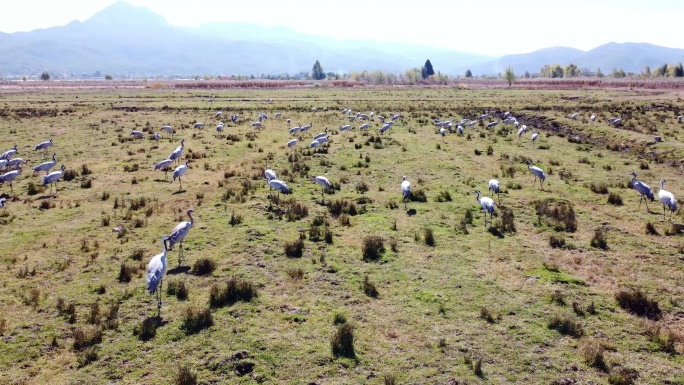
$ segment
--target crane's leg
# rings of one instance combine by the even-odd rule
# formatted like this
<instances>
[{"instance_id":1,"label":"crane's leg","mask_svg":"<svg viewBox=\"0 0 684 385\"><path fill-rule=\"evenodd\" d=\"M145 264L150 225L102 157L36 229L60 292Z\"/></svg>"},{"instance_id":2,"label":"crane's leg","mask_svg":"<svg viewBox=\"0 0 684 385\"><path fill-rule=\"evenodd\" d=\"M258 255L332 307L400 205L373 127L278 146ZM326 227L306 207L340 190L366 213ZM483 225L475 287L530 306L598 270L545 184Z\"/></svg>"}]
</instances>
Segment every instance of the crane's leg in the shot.
<instances>
[{"instance_id":1,"label":"crane's leg","mask_svg":"<svg viewBox=\"0 0 684 385\"><path fill-rule=\"evenodd\" d=\"M13 188L12 181L10 181L11 193L13 193Z\"/></svg>"},{"instance_id":2,"label":"crane's leg","mask_svg":"<svg viewBox=\"0 0 684 385\"><path fill-rule=\"evenodd\" d=\"M543 191L543 180L540 179L540 190Z\"/></svg>"},{"instance_id":3,"label":"crane's leg","mask_svg":"<svg viewBox=\"0 0 684 385\"><path fill-rule=\"evenodd\" d=\"M182 179L179 175L179 191L183 190L182 189Z\"/></svg>"},{"instance_id":4,"label":"crane's leg","mask_svg":"<svg viewBox=\"0 0 684 385\"><path fill-rule=\"evenodd\" d=\"M536 175L533 181L533 187L534 187L536 183L536 178L537 180Z\"/></svg>"},{"instance_id":5,"label":"crane's leg","mask_svg":"<svg viewBox=\"0 0 684 385\"><path fill-rule=\"evenodd\" d=\"M179 244L179 253L178 266L181 266L182 260L184 255L183 251L182 240Z\"/></svg>"},{"instance_id":6,"label":"crane's leg","mask_svg":"<svg viewBox=\"0 0 684 385\"><path fill-rule=\"evenodd\" d=\"M643 195L640 195L639 209L640 207L640 206L642 202L643 198L644 199Z\"/></svg>"}]
</instances>

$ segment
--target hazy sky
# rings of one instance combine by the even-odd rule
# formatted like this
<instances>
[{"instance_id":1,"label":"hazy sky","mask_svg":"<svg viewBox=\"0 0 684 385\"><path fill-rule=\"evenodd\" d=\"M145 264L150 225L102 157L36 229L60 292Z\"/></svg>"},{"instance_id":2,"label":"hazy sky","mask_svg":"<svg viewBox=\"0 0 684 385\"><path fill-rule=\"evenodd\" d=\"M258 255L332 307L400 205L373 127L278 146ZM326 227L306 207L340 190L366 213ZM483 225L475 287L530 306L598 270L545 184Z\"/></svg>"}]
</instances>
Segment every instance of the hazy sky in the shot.
<instances>
[{"instance_id":1,"label":"hazy sky","mask_svg":"<svg viewBox=\"0 0 684 385\"><path fill-rule=\"evenodd\" d=\"M211 22L228 22L251 23L272 26L288 26L300 32L330 36L342 39L365 39L425 44L462 51L493 55L524 53L551 46L567 46L587 50L609 42L645 42L675 48L684 48L681 25L684 18L684 2L680 0L572 0L560 1L538 0L387 0L383 1L363 0L328 1L324 0L229 0L221 1L199 0L129 0L129 4L147 7L166 18L171 24L188 26ZM0 7L0 32L27 31L66 24L73 20L83 21L114 2L114 0L36 0L32 1L8 1Z\"/></svg>"}]
</instances>

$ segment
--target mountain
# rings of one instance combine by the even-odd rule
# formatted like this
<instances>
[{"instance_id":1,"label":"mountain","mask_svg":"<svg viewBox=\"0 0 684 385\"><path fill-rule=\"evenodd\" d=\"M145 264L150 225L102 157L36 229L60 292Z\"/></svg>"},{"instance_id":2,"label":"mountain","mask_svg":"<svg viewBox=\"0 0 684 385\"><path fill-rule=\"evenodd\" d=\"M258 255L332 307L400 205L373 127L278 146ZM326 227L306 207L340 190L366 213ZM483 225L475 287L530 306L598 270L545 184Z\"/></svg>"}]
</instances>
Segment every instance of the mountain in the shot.
<instances>
[{"instance_id":1,"label":"mountain","mask_svg":"<svg viewBox=\"0 0 684 385\"><path fill-rule=\"evenodd\" d=\"M84 22L74 21L64 26L13 33L0 33L0 76L14 77L39 74L46 70L55 77L65 74L72 76L91 75L96 72L132 77L255 74L293 74L310 71L315 61L319 60L326 72L344 72L380 70L397 73L423 65L428 58L437 70L448 75L463 75L467 68L475 75L494 75L504 72L509 65L518 75L525 72L536 73L546 64L575 64L581 69L601 69L606 73L615 68L638 73L646 65L653 67L684 61L684 50L662 47L644 43L609 43L588 51L565 47L552 47L525 54L508 55L497 58L427 46L396 43L382 43L369 40L339 40L330 37L307 35L286 27L272 27L234 23L209 23L194 27L177 27L149 9L120 1L107 7Z\"/></svg>"},{"instance_id":2,"label":"mountain","mask_svg":"<svg viewBox=\"0 0 684 385\"><path fill-rule=\"evenodd\" d=\"M53 74L92 74L97 71L114 75L149 76L163 75L172 76L251 74L274 74L308 72L316 60L320 61L325 71L342 72L383 70L400 73L409 68L419 67L429 58L436 69L445 73L453 73L458 64L474 65L491 59L491 57L431 47L394 43L380 43L368 40L339 40L328 37L306 35L285 27L266 27L257 25L212 23L194 27L177 27L170 24L161 16L144 7L136 7L124 2L116 2L84 22L74 21L64 26L10 34L0 34L0 76L19 76L47 71Z\"/></svg>"},{"instance_id":3,"label":"mountain","mask_svg":"<svg viewBox=\"0 0 684 385\"><path fill-rule=\"evenodd\" d=\"M639 73L647 65L654 68L663 64L673 64L684 61L684 49L669 48L645 43L616 43L612 42L600 46L588 51L565 47L555 47L538 50L530 53L504 56L497 59L468 68L464 67L458 68L461 70L470 69L474 75L503 73L510 66L517 75L525 72L538 73L544 65L558 64L562 65L575 64L581 69L585 68L595 72L600 67L604 73L608 73L613 69L620 68L627 72Z\"/></svg>"}]
</instances>

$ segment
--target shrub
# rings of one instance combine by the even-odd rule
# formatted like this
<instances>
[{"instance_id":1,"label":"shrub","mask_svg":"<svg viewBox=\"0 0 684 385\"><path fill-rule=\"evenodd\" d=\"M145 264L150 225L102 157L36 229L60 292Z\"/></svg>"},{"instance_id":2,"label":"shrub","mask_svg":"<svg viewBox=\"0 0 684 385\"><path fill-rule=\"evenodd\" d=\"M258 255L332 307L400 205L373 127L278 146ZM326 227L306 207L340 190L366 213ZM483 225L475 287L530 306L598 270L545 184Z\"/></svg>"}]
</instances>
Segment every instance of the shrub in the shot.
<instances>
[{"instance_id":1,"label":"shrub","mask_svg":"<svg viewBox=\"0 0 684 385\"><path fill-rule=\"evenodd\" d=\"M77 176L78 178L78 172L72 169L68 169L64 171L62 178L66 182L74 180Z\"/></svg>"},{"instance_id":2,"label":"shrub","mask_svg":"<svg viewBox=\"0 0 684 385\"><path fill-rule=\"evenodd\" d=\"M580 347L580 352L584 360L589 366L597 368L602 369L606 368L606 364L604 358L604 347L602 343L598 341L594 340L588 340Z\"/></svg>"},{"instance_id":3,"label":"shrub","mask_svg":"<svg viewBox=\"0 0 684 385\"><path fill-rule=\"evenodd\" d=\"M438 202L451 202L452 200L452 198L447 190L442 190L444 191L440 191L436 199L434 199Z\"/></svg>"},{"instance_id":4,"label":"shrub","mask_svg":"<svg viewBox=\"0 0 684 385\"><path fill-rule=\"evenodd\" d=\"M136 261L142 261L143 258L146 252L146 250L141 248L136 248L132 253L130 257L132 259Z\"/></svg>"},{"instance_id":5,"label":"shrub","mask_svg":"<svg viewBox=\"0 0 684 385\"><path fill-rule=\"evenodd\" d=\"M120 267L120 271L118 277L118 281L121 283L126 283L130 282L133 274L137 273L138 269L134 266L130 266L128 265L124 262L122 262Z\"/></svg>"},{"instance_id":6,"label":"shrub","mask_svg":"<svg viewBox=\"0 0 684 385\"><path fill-rule=\"evenodd\" d=\"M178 369L178 372L175 373L174 378L174 384L179 385L193 385L197 384L197 373L190 369L186 364L181 364Z\"/></svg>"},{"instance_id":7,"label":"shrub","mask_svg":"<svg viewBox=\"0 0 684 385\"><path fill-rule=\"evenodd\" d=\"M376 236L368 236L363 239L362 247L363 261L376 261L381 259L382 255L385 251L384 242L382 237Z\"/></svg>"},{"instance_id":8,"label":"shrub","mask_svg":"<svg viewBox=\"0 0 684 385\"><path fill-rule=\"evenodd\" d=\"M96 348L91 347L77 354L77 367L82 368L97 360L98 356Z\"/></svg>"},{"instance_id":9,"label":"shrub","mask_svg":"<svg viewBox=\"0 0 684 385\"><path fill-rule=\"evenodd\" d=\"M301 258L303 254L304 247L304 243L302 239L298 239L292 242L286 242L284 246L284 250L287 257L294 258Z\"/></svg>"},{"instance_id":10,"label":"shrub","mask_svg":"<svg viewBox=\"0 0 684 385\"><path fill-rule=\"evenodd\" d=\"M88 178L90 179L85 180L81 182L81 188L86 189L88 189L92 187L92 179Z\"/></svg>"},{"instance_id":11,"label":"shrub","mask_svg":"<svg viewBox=\"0 0 684 385\"><path fill-rule=\"evenodd\" d=\"M505 232L514 233L516 232L514 221L515 217L512 210L507 208L501 208L500 210L502 214L501 220L497 222L495 227L501 232Z\"/></svg>"},{"instance_id":12,"label":"shrub","mask_svg":"<svg viewBox=\"0 0 684 385\"><path fill-rule=\"evenodd\" d=\"M304 270L301 268L288 268L286 271L288 276L293 280L299 280L303 279L304 275Z\"/></svg>"},{"instance_id":13,"label":"shrub","mask_svg":"<svg viewBox=\"0 0 684 385\"><path fill-rule=\"evenodd\" d=\"M222 286L215 284L211 287L210 294L209 304L211 308L217 308L225 306L229 306L239 301L248 302L259 295L256 288L252 283L242 279L236 278L231 278L226 282L225 286Z\"/></svg>"},{"instance_id":14,"label":"shrub","mask_svg":"<svg viewBox=\"0 0 684 385\"><path fill-rule=\"evenodd\" d=\"M618 194L613 192L610 192L608 198L608 203L617 206L619 206L623 205L623 201L621 195Z\"/></svg>"},{"instance_id":15,"label":"shrub","mask_svg":"<svg viewBox=\"0 0 684 385\"><path fill-rule=\"evenodd\" d=\"M649 221L646 225L646 234L652 235L656 235L656 236L660 235L654 225L654 224Z\"/></svg>"},{"instance_id":16,"label":"shrub","mask_svg":"<svg viewBox=\"0 0 684 385\"><path fill-rule=\"evenodd\" d=\"M343 323L345 324L340 325L331 340L331 347L333 356L338 357L355 358L354 343L353 327L347 323Z\"/></svg>"},{"instance_id":17,"label":"shrub","mask_svg":"<svg viewBox=\"0 0 684 385\"><path fill-rule=\"evenodd\" d=\"M436 245L432 229L428 228L424 228L424 241L427 246L435 247L435 243Z\"/></svg>"},{"instance_id":18,"label":"shrub","mask_svg":"<svg viewBox=\"0 0 684 385\"><path fill-rule=\"evenodd\" d=\"M136 336L142 341L147 341L153 339L156 335L156 331L159 325L159 319L155 317L151 318L147 318L140 324L135 327L133 332L135 336Z\"/></svg>"},{"instance_id":19,"label":"shrub","mask_svg":"<svg viewBox=\"0 0 684 385\"><path fill-rule=\"evenodd\" d=\"M417 189L415 190L411 190L409 196L410 201L415 202L427 202L427 197L425 193L422 189Z\"/></svg>"},{"instance_id":20,"label":"shrub","mask_svg":"<svg viewBox=\"0 0 684 385\"><path fill-rule=\"evenodd\" d=\"M333 231L328 228L326 228L325 231L325 242L328 244L333 244Z\"/></svg>"},{"instance_id":21,"label":"shrub","mask_svg":"<svg viewBox=\"0 0 684 385\"><path fill-rule=\"evenodd\" d=\"M557 235L551 235L549 238L549 245L553 248L561 248L565 247L565 239L563 236Z\"/></svg>"},{"instance_id":22,"label":"shrub","mask_svg":"<svg viewBox=\"0 0 684 385\"><path fill-rule=\"evenodd\" d=\"M492 145L488 146L487 150L487 154L488 156L492 156L494 152L494 150L492 146L490 146Z\"/></svg>"},{"instance_id":23,"label":"shrub","mask_svg":"<svg viewBox=\"0 0 684 385\"><path fill-rule=\"evenodd\" d=\"M612 368L609 376L608 377L608 383L612 385L633 385L638 377L638 373L636 370L622 367L618 367L616 368Z\"/></svg>"},{"instance_id":24,"label":"shrub","mask_svg":"<svg viewBox=\"0 0 684 385\"><path fill-rule=\"evenodd\" d=\"M487 307L483 306L480 310L480 318L488 322L489 323L493 323L495 322L495 318L493 314L491 313Z\"/></svg>"},{"instance_id":25,"label":"shrub","mask_svg":"<svg viewBox=\"0 0 684 385\"><path fill-rule=\"evenodd\" d=\"M44 191L44 187L43 186L33 182L34 181L29 181L27 187L27 191L28 195L35 195L40 193Z\"/></svg>"},{"instance_id":26,"label":"shrub","mask_svg":"<svg viewBox=\"0 0 684 385\"><path fill-rule=\"evenodd\" d=\"M599 248L604 250L608 249L607 240L604 233L601 229L594 230L594 234L590 242L590 245L595 248Z\"/></svg>"},{"instance_id":27,"label":"shrub","mask_svg":"<svg viewBox=\"0 0 684 385\"><path fill-rule=\"evenodd\" d=\"M602 183L598 185L597 185L592 182L590 185L590 188L592 192L599 194L608 194L608 189L606 185Z\"/></svg>"},{"instance_id":28,"label":"shrub","mask_svg":"<svg viewBox=\"0 0 684 385\"><path fill-rule=\"evenodd\" d=\"M540 200L533 202L540 223L543 219L558 231L575 232L577 228L576 218L573 206L570 202L559 200L558 201L553 198L549 198L544 200Z\"/></svg>"},{"instance_id":29,"label":"shrub","mask_svg":"<svg viewBox=\"0 0 684 385\"><path fill-rule=\"evenodd\" d=\"M376 287L374 283L370 281L368 275L365 275L362 287L365 294L370 297L375 298L379 297L379 292Z\"/></svg>"},{"instance_id":30,"label":"shrub","mask_svg":"<svg viewBox=\"0 0 684 385\"><path fill-rule=\"evenodd\" d=\"M188 299L188 293L189 291L184 281L170 281L167 286L167 295L175 295L177 299L183 301Z\"/></svg>"},{"instance_id":31,"label":"shrub","mask_svg":"<svg viewBox=\"0 0 684 385\"><path fill-rule=\"evenodd\" d=\"M199 259L193 264L192 272L197 275L203 276L212 274L216 268L216 264L213 260L209 258L204 257Z\"/></svg>"},{"instance_id":32,"label":"shrub","mask_svg":"<svg viewBox=\"0 0 684 385\"><path fill-rule=\"evenodd\" d=\"M365 182L361 181L356 184L356 190L357 192L362 194L368 191L369 191L369 187Z\"/></svg>"},{"instance_id":33,"label":"shrub","mask_svg":"<svg viewBox=\"0 0 684 385\"><path fill-rule=\"evenodd\" d=\"M616 301L621 308L635 315L647 318L655 321L661 317L661 311L658 302L649 298L646 294L638 290L623 290L615 294Z\"/></svg>"},{"instance_id":34,"label":"shrub","mask_svg":"<svg viewBox=\"0 0 684 385\"><path fill-rule=\"evenodd\" d=\"M192 306L185 308L182 317L182 322L180 328L182 330L187 334L194 334L213 325L213 317L209 308L202 309Z\"/></svg>"},{"instance_id":35,"label":"shrub","mask_svg":"<svg viewBox=\"0 0 684 385\"><path fill-rule=\"evenodd\" d=\"M73 345L73 349L77 351L85 349L90 347L96 344L101 343L102 339L102 328L99 326L86 326L84 327L76 328L73 332L73 336L74 340Z\"/></svg>"},{"instance_id":36,"label":"shrub","mask_svg":"<svg viewBox=\"0 0 684 385\"><path fill-rule=\"evenodd\" d=\"M241 215L237 214L233 211L229 222L231 226L235 226L241 223L243 219Z\"/></svg>"},{"instance_id":37,"label":"shrub","mask_svg":"<svg viewBox=\"0 0 684 385\"><path fill-rule=\"evenodd\" d=\"M345 314L342 312L336 312L334 315L333 320L333 324L335 325L339 325L344 324L347 322L347 318Z\"/></svg>"},{"instance_id":38,"label":"shrub","mask_svg":"<svg viewBox=\"0 0 684 385\"><path fill-rule=\"evenodd\" d=\"M549 321L547 325L549 329L555 330L562 334L567 335L578 338L582 336L584 333L583 327L581 325L576 319L568 315L554 315Z\"/></svg>"}]
</instances>

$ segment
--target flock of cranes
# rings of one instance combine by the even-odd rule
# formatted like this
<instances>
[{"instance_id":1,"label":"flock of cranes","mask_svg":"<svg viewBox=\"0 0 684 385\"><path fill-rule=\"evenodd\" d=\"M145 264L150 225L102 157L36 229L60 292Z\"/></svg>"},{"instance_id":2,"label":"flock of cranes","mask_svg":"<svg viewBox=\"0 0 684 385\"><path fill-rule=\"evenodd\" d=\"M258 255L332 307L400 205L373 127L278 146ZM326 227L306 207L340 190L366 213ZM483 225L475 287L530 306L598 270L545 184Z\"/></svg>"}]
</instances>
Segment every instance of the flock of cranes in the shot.
<instances>
[{"instance_id":1,"label":"flock of cranes","mask_svg":"<svg viewBox=\"0 0 684 385\"><path fill-rule=\"evenodd\" d=\"M162 237L162 252L152 257L149 263L146 277L148 293L156 295L158 312L162 311L161 286L168 267L167 254L178 243L178 265L180 266L184 257L183 242L194 225L193 208L186 211L189 220L178 223L170 234ZM165 181L172 166L178 163L173 172L173 184L177 178L182 192L182 176L188 171L189 165L188 160L182 161L185 139L181 139L180 144L169 156L154 165L154 170L165 171ZM343 109L341 113L348 118L349 122L366 121L357 128L361 131L370 130L373 120L378 119L382 125L377 129L378 134L382 134L393 128L395 121L401 118L401 114L391 114L389 119L371 112L367 114L359 112L355 114L349 109ZM12 183L21 172L21 164L29 161L14 157L18 152L18 147L15 145L0 155L0 169L15 167L15 169L0 175L0 183L8 182L13 193ZM63 164L58 171L49 172L57 165L57 153L52 153L52 159L33 167L33 172L46 172L41 181L44 186L50 185L50 194L67 168ZM457 134L463 135L465 127L471 127L490 116L484 113L474 120L464 119L458 122L435 120L434 123L438 128L443 141L448 132L453 132L455 125ZM663 206L663 221L666 216L666 211L670 210L670 221L678 206L674 194L664 189L665 180L661 179L658 197ZM267 166L263 174L270 189L286 195L293 192L283 180L278 179L275 171ZM496 205L492 198L484 196L480 190L475 190L476 198L484 213L484 224L491 226ZM298 135L286 142L286 148L295 147L312 128L313 123L291 127L291 119L286 119L289 135ZM640 195L640 202L645 201L648 210L648 200L655 201L655 196L650 187L641 181L636 180L637 174L633 171L631 184ZM491 128L501 123L514 125L518 130L518 138L527 132L527 126L518 122L509 112L503 114L503 119L488 123L486 127ZM324 203L325 192L333 190L333 184L326 176L311 176L311 182L321 186L321 197ZM532 188L539 178L541 191L546 178L544 170L534 165L528 159L525 163L534 177ZM405 175L399 185L405 210L411 198L411 184ZM328 129L313 136L308 148L315 148L330 141ZM498 180L490 179L487 189L500 200L500 184ZM46 158L48 149L55 144L51 138L34 146L35 151L42 150ZM260 111L257 121L250 124L253 128L264 128L268 115ZM170 125L163 125L160 130L167 133L169 140L173 140L175 132ZM344 124L339 127L339 132L343 133L356 129L350 124ZM146 139L143 132L133 130L130 135L137 139ZM621 124L620 118L611 118L607 121L615 126ZM224 130L225 124L219 121L216 129L219 134ZM534 144L539 134L534 130L530 138ZM0 208L4 208L7 202L6 198L0 198ZM232 122L237 123L240 117L236 114L230 116ZM202 122L196 122L194 128L201 129L206 125ZM223 110L215 113L217 120L223 117ZM152 136L152 140L159 140L162 134L158 133ZM578 117L578 112L569 117L575 121ZM275 113L276 119L282 119L282 113ZM593 122L596 117L592 113L590 118Z\"/></svg>"}]
</instances>

